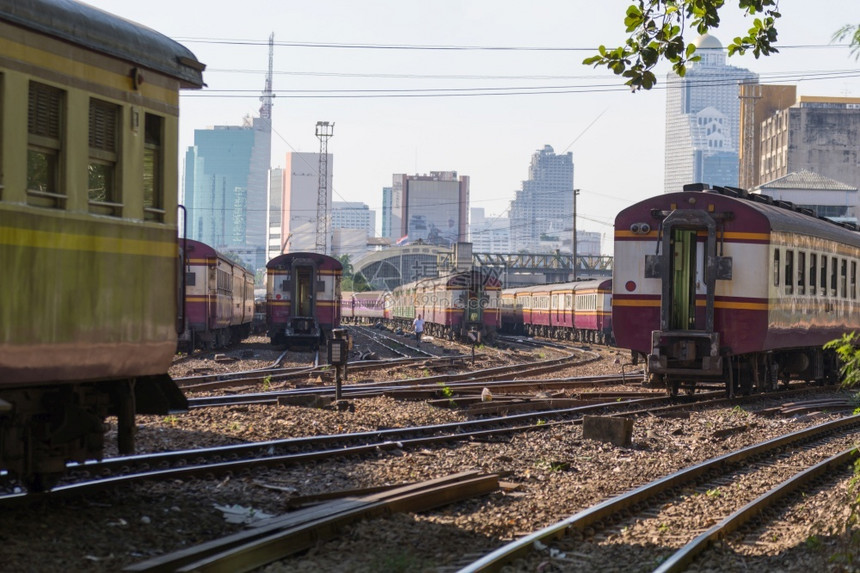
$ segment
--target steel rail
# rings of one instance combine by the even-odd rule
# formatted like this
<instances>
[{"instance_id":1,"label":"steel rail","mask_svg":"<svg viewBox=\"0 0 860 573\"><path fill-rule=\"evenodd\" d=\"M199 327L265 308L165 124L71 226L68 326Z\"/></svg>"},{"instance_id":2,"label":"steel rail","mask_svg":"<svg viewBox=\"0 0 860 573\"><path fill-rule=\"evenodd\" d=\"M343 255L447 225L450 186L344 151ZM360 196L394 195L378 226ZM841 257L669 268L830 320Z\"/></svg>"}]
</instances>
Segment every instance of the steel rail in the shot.
<instances>
[{"instance_id":1,"label":"steel rail","mask_svg":"<svg viewBox=\"0 0 860 573\"><path fill-rule=\"evenodd\" d=\"M838 430L860 425L860 415L854 415L788 434L710 459L706 461L678 471L623 494L609 499L558 522L507 544L488 554L469 565L460 569L458 573L470 573L498 571L506 564L531 552L536 542L560 538L573 530L581 531L596 523L610 518L638 504L654 498L664 492L692 482L710 472L727 470L732 466L754 457L777 451L787 446L808 441Z\"/></svg>"},{"instance_id":2,"label":"steel rail","mask_svg":"<svg viewBox=\"0 0 860 573\"><path fill-rule=\"evenodd\" d=\"M578 407L512 414L504 416L425 426L331 435L315 436L197 449L109 458L101 461L67 464L66 478L79 474L102 476L93 479L106 484L118 483L124 473L130 481L184 476L213 474L217 471L231 471L254 466L274 466L291 461L302 461L314 459L314 450L319 455L343 455L402 447L406 444L430 444L438 441L447 442L548 428L565 424L580 424L583 416L590 413L616 409L616 414L631 415L654 411L661 408L675 409L688 407L697 402L693 399L667 406L668 398L664 396L621 403L615 401ZM47 495L63 495L66 490L73 491L78 485L60 485L51 490ZM180 465L179 469L163 469L151 474L142 474L138 468L166 467ZM15 495L0 496L0 507L15 500ZM230 460L217 464L200 462L207 459ZM623 407L641 409L627 412L618 411ZM243 461L237 459L241 457L250 458Z\"/></svg>"},{"instance_id":3,"label":"steel rail","mask_svg":"<svg viewBox=\"0 0 860 573\"><path fill-rule=\"evenodd\" d=\"M800 472L736 511L709 529L681 548L668 558L656 569L654 573L676 573L684 570L715 541L722 538L756 518L767 508L773 506L792 493L836 468L843 467L853 462L857 456L857 447L852 447Z\"/></svg>"}]
</instances>

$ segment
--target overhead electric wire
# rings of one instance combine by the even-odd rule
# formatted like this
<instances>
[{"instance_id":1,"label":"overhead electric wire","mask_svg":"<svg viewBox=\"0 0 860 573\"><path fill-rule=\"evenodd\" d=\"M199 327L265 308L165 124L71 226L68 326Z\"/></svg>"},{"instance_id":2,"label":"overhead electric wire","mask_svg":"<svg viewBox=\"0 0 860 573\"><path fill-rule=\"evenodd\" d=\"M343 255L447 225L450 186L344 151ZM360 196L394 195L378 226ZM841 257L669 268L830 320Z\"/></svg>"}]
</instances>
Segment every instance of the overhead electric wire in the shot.
<instances>
[{"instance_id":1,"label":"overhead electric wire","mask_svg":"<svg viewBox=\"0 0 860 573\"><path fill-rule=\"evenodd\" d=\"M432 45L410 44L379 44L323 42L276 41L272 44L276 47L325 49L339 49L396 50L413 51L418 50L433 51L518 51L529 52L533 51L558 52L598 52L598 47L542 46L486 46L464 45ZM192 43L226 45L269 46L269 40L204 38L183 37L176 37L174 39L183 43ZM815 44L775 45L778 50L844 48L851 46L846 43L830 43L828 44Z\"/></svg>"},{"instance_id":2,"label":"overhead electric wire","mask_svg":"<svg viewBox=\"0 0 860 573\"><path fill-rule=\"evenodd\" d=\"M578 93L630 92L629 87L615 83L605 84L599 83L583 85L481 87L447 88L358 88L336 89L290 89L272 90L276 97L291 99L302 99L317 98L321 99L342 98L356 99L379 98L418 98L535 95L552 95ZM784 72L759 75L758 84L766 85L778 82L805 81L827 79L833 80L860 77L860 69L810 72ZM203 92L184 92L181 97L188 98L259 98L259 89L210 89ZM710 87L737 84L737 79L716 78L702 79L687 76L684 87ZM652 91L680 89L680 82L673 80L656 84Z\"/></svg>"}]
</instances>

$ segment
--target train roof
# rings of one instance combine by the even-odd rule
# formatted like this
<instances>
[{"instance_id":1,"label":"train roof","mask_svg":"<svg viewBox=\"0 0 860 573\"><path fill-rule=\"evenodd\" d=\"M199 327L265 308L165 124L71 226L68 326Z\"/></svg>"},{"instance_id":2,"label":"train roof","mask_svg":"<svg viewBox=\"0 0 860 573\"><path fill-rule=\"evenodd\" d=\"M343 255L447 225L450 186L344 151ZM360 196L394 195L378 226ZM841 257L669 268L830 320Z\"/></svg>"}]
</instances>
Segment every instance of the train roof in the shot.
<instances>
[{"instance_id":1,"label":"train roof","mask_svg":"<svg viewBox=\"0 0 860 573\"><path fill-rule=\"evenodd\" d=\"M299 259L309 260L316 264L318 268L329 270L342 271L343 266L338 259L323 254L312 252L297 252L295 253L289 253L280 255L268 261L266 265L266 269L284 269L291 266L294 260Z\"/></svg>"},{"instance_id":2,"label":"train roof","mask_svg":"<svg viewBox=\"0 0 860 573\"><path fill-rule=\"evenodd\" d=\"M374 290L372 291L368 291L352 292L348 293L356 298L363 299L377 299L381 298L385 295L387 291L379 290Z\"/></svg>"},{"instance_id":3,"label":"train roof","mask_svg":"<svg viewBox=\"0 0 860 573\"><path fill-rule=\"evenodd\" d=\"M694 189L681 192L658 195L642 201L621 211L616 219L616 231L620 230L618 223L627 214L631 214L657 203L665 203L688 204L688 201L697 197L707 196L730 205L737 211L736 215L741 212L754 213L760 216L766 224L759 229L750 229L751 232L768 232L772 231L808 235L860 247L860 233L851 225L833 222L825 218L816 217L811 210L799 207L789 202L775 200L765 195L750 194L740 189L727 187Z\"/></svg>"},{"instance_id":4,"label":"train roof","mask_svg":"<svg viewBox=\"0 0 860 573\"><path fill-rule=\"evenodd\" d=\"M186 260L197 259L205 257L215 257L226 261L235 266L241 267L248 275L254 275L253 271L240 262L234 260L210 246L202 242L190 239L184 239L184 246L186 254ZM181 241L179 245L183 245Z\"/></svg>"},{"instance_id":5,"label":"train roof","mask_svg":"<svg viewBox=\"0 0 860 573\"><path fill-rule=\"evenodd\" d=\"M572 291L576 292L584 290L604 288L611 289L611 278L603 278L601 279L592 279L577 281L571 281L559 283L551 283L536 285L525 287L516 287L503 290L503 294L518 294L541 293L548 293L560 291Z\"/></svg>"},{"instance_id":6,"label":"train roof","mask_svg":"<svg viewBox=\"0 0 860 573\"><path fill-rule=\"evenodd\" d=\"M154 30L91 6L70 0L0 0L0 21L4 21L122 60L178 79L184 88L199 88L204 85L202 75L205 65L199 62L192 52L177 42Z\"/></svg>"}]
</instances>

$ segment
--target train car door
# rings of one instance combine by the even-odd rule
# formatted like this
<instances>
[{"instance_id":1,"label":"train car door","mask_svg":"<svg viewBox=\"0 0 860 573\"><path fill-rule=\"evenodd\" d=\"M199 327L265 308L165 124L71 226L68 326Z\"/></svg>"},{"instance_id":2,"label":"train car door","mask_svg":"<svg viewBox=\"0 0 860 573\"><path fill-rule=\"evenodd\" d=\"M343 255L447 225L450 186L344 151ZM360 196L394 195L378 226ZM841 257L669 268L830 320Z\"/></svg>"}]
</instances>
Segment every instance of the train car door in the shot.
<instances>
[{"instance_id":1,"label":"train car door","mask_svg":"<svg viewBox=\"0 0 860 573\"><path fill-rule=\"evenodd\" d=\"M701 258L697 244L697 230L683 229L672 229L670 269L670 305L669 326L671 330L696 330L696 303L697 277Z\"/></svg>"},{"instance_id":2,"label":"train car door","mask_svg":"<svg viewBox=\"0 0 860 573\"><path fill-rule=\"evenodd\" d=\"M314 291L315 284L314 277L314 267L307 265L296 265L293 270L293 283L294 287L293 298L293 316L300 317L308 317L315 316L314 309L315 302Z\"/></svg>"}]
</instances>

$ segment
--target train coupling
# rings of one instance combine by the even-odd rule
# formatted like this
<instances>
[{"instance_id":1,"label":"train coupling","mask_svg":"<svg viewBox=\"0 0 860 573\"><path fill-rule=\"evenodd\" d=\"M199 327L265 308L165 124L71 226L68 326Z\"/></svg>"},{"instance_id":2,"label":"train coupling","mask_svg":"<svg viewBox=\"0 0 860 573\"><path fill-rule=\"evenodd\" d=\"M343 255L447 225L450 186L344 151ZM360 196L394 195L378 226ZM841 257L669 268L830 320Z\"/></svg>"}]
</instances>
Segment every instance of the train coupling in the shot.
<instances>
[{"instance_id":1,"label":"train coupling","mask_svg":"<svg viewBox=\"0 0 860 573\"><path fill-rule=\"evenodd\" d=\"M652 349L648 357L648 371L655 374L678 374L712 376L718 376L722 374L723 367L720 352L719 333L713 332L684 330L686 331L652 331Z\"/></svg>"}]
</instances>

